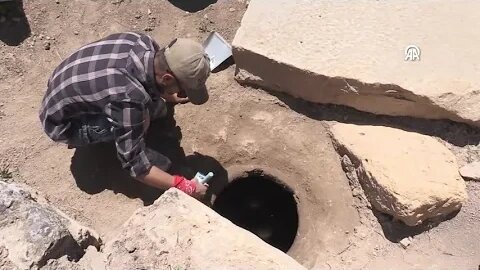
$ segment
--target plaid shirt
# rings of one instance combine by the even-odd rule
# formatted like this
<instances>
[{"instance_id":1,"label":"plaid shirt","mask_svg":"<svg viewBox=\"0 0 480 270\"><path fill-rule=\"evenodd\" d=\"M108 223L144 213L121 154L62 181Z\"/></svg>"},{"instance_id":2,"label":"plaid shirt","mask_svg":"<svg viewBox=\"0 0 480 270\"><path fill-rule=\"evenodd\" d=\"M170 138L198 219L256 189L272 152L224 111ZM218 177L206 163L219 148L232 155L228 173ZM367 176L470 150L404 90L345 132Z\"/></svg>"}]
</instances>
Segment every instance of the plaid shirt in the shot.
<instances>
[{"instance_id":1,"label":"plaid shirt","mask_svg":"<svg viewBox=\"0 0 480 270\"><path fill-rule=\"evenodd\" d=\"M87 114L105 116L112 124L118 156L124 168L129 170L131 175L135 177L145 174L152 166L146 155L144 135L150 120L158 117L166 112L166 106L155 83L154 72L154 60L155 52L160 50L158 44L150 37L146 35L133 33L117 33L80 48L60 64L54 71L48 82L48 87L40 111L40 117L44 130L53 141L68 142L69 134L69 128L72 122Z\"/></svg>"}]
</instances>

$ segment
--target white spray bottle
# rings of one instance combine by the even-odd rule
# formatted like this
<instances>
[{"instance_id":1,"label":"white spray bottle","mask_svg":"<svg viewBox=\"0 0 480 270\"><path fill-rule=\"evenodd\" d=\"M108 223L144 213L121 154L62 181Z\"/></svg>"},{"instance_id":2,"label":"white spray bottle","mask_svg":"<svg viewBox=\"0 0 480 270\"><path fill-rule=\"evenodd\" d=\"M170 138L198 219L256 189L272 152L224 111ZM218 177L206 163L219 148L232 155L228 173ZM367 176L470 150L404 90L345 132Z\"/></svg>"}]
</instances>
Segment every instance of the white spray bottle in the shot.
<instances>
[{"instance_id":1,"label":"white spray bottle","mask_svg":"<svg viewBox=\"0 0 480 270\"><path fill-rule=\"evenodd\" d=\"M207 184L210 179L213 178L214 174L213 172L209 172L208 174L204 175L202 173L198 172L197 173L194 178L195 179L200 183L203 184Z\"/></svg>"}]
</instances>

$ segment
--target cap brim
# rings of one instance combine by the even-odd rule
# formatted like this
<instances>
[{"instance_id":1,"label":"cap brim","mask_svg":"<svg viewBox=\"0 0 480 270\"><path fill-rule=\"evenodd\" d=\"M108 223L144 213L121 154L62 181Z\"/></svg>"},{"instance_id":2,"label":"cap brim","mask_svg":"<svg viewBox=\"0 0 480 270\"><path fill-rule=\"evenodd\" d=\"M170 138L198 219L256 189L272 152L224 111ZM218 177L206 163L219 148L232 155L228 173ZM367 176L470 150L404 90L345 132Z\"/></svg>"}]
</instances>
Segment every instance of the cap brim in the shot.
<instances>
[{"instance_id":1,"label":"cap brim","mask_svg":"<svg viewBox=\"0 0 480 270\"><path fill-rule=\"evenodd\" d=\"M185 89L186 94L189 99L190 102L195 105L201 105L207 102L209 98L209 96L206 85L205 84L200 87L201 88L193 89Z\"/></svg>"}]
</instances>

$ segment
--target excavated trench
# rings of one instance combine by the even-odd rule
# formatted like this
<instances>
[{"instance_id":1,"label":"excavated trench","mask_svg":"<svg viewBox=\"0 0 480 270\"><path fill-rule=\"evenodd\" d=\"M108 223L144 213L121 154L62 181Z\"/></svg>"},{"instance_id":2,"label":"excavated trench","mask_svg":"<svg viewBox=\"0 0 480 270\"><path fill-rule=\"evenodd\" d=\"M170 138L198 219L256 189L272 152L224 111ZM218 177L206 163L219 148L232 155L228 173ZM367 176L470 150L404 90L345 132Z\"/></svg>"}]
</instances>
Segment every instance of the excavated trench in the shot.
<instances>
[{"instance_id":1,"label":"excavated trench","mask_svg":"<svg viewBox=\"0 0 480 270\"><path fill-rule=\"evenodd\" d=\"M269 244L284 252L288 251L294 242L297 234L299 219L297 204L292 190L274 177L261 173L250 172L246 175L236 178L219 193L213 204L213 209L221 215L228 219L238 226L250 231Z\"/></svg>"}]
</instances>

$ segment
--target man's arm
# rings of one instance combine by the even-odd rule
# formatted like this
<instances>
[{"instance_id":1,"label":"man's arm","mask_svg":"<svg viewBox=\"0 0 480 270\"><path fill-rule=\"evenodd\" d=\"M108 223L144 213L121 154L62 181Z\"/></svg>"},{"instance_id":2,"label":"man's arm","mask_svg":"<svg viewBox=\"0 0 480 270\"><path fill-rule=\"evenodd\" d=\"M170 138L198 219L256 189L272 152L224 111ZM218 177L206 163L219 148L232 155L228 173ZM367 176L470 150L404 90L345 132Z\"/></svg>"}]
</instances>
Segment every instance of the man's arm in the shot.
<instances>
[{"instance_id":1,"label":"man's arm","mask_svg":"<svg viewBox=\"0 0 480 270\"><path fill-rule=\"evenodd\" d=\"M195 197L201 197L205 195L208 186L203 185L196 180L191 181L183 177L179 176L173 176L155 166L152 166L147 174L136 178L138 180L150 186L165 190L171 187L175 187L181 190L186 193Z\"/></svg>"},{"instance_id":2,"label":"man's arm","mask_svg":"<svg viewBox=\"0 0 480 270\"><path fill-rule=\"evenodd\" d=\"M159 168L152 165L147 157L145 150L144 129L146 119L145 116L145 109L142 103L133 101L129 99L110 103L106 111L112 121L114 134L118 157L122 164L122 167L129 170L131 176L144 183L153 187L165 190L171 187L176 187L190 195L197 196L205 195L206 187L196 181L191 181L180 176L173 176L164 171Z\"/></svg>"},{"instance_id":3,"label":"man's arm","mask_svg":"<svg viewBox=\"0 0 480 270\"><path fill-rule=\"evenodd\" d=\"M173 176L166 172L160 169L155 166L152 166L146 174L141 176L136 177L136 179L150 186L161 189L169 189L169 188L174 186L174 176Z\"/></svg>"}]
</instances>

